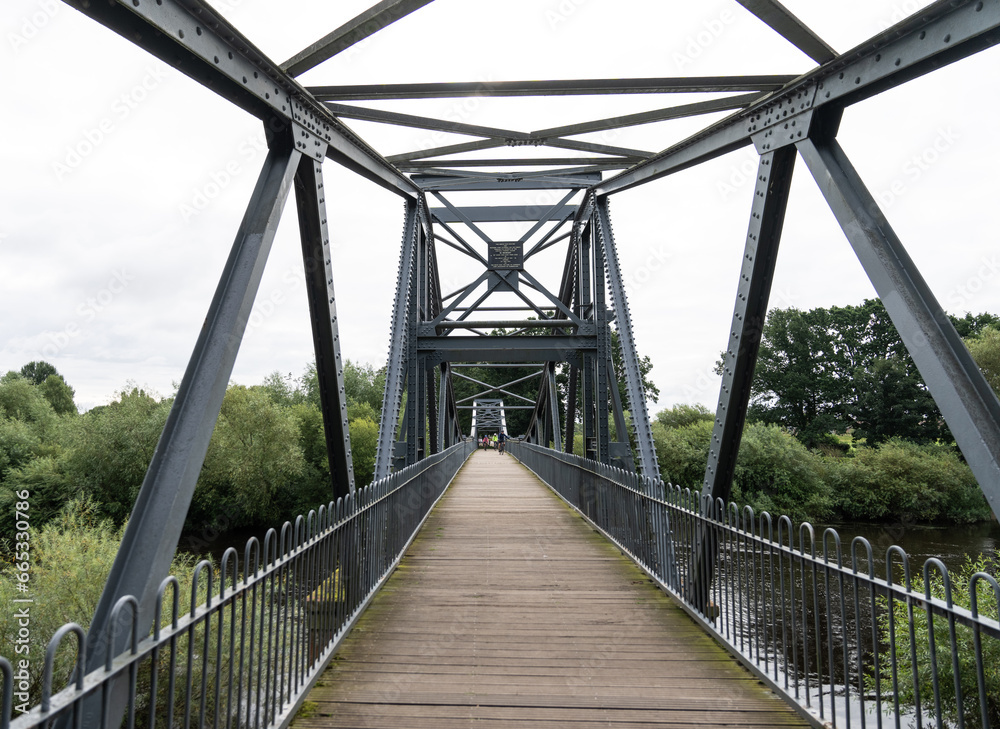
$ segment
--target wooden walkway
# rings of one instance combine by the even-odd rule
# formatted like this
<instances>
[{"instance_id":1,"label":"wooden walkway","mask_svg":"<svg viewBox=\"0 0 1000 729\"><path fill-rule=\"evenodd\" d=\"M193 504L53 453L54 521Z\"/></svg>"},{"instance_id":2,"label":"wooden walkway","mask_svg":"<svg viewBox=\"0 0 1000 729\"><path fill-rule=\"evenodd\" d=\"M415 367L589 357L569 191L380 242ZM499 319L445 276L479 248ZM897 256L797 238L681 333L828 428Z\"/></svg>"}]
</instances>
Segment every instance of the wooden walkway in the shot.
<instances>
[{"instance_id":1,"label":"wooden walkway","mask_svg":"<svg viewBox=\"0 0 1000 729\"><path fill-rule=\"evenodd\" d=\"M806 726L805 722L724 652L639 570L511 457L477 450L429 518L404 560L344 643L292 726L296 729L339 727L433 728L530 726L551 729L574 727Z\"/></svg>"}]
</instances>

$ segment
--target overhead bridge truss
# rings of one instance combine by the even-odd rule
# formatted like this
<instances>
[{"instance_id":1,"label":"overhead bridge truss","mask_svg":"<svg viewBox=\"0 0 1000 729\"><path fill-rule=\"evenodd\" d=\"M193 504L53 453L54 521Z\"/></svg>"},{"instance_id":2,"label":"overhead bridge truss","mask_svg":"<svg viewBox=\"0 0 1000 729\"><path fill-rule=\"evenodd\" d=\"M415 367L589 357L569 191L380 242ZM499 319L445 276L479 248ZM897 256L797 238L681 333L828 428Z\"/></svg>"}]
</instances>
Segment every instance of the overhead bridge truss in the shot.
<instances>
[{"instance_id":1,"label":"overhead bridge truss","mask_svg":"<svg viewBox=\"0 0 1000 729\"><path fill-rule=\"evenodd\" d=\"M92 667L103 663L102 637L115 605L125 595L137 596L139 633L149 628L158 585L167 574L285 200L295 192L334 496L354 490L347 418L322 165L328 159L403 197L405 209L375 476L439 452L468 434L456 387L471 378L482 391L530 414L525 439L572 452L578 426L587 457L654 477L658 471L630 313L609 212L609 196L752 145L759 164L703 493L725 499L730 491L774 269L794 164L801 156L858 256L996 513L1000 513L1000 404L836 138L844 108L992 46L1000 40L1000 1L941 0L845 53L837 53L775 0L738 0L743 6L818 64L803 75L317 86L304 87L297 77L431 0L384 0L281 64L269 58L205 0L66 1L74 7L261 120L270 149L140 494L93 623L87 655ZM532 130L486 126L384 110L363 104L395 99L641 94L683 93L712 93L710 100ZM655 151L582 141L580 135L723 111L732 112L679 143ZM348 119L464 135L469 141L385 157L352 131ZM481 272L455 291L443 291L439 254L446 248L478 264ZM481 376L482 370L513 365L528 367L537 386L535 399ZM495 204L507 190L555 190L557 202L534 207ZM483 227L498 222L522 225L520 236L498 240ZM535 265L555 251L564 263L552 277ZM512 147L544 148L545 156L503 155ZM482 196L481 205L455 204L456 194ZM612 337L619 343L621 367L615 370ZM471 158L465 153L489 151L490 157Z\"/></svg>"}]
</instances>

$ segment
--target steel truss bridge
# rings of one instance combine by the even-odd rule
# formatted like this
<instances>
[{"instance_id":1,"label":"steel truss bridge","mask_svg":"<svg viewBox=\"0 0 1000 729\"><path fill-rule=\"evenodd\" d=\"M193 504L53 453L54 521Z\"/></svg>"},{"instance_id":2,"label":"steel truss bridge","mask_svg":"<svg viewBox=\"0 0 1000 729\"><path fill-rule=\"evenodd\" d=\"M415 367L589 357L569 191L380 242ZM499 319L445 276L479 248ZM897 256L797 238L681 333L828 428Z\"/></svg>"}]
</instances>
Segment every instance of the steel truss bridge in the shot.
<instances>
[{"instance_id":1,"label":"steel truss bridge","mask_svg":"<svg viewBox=\"0 0 1000 729\"><path fill-rule=\"evenodd\" d=\"M995 45L1000 39L1000 0L941 0L850 50L839 54L775 0L737 1L817 65L802 75L303 86L297 77L431 1L384 0L282 63L269 58L204 0L105 0L66 3L262 121L269 149L88 633L69 624L53 638L53 647L71 632L80 641L75 679L56 694L49 663L42 705L9 725L113 725L134 708L139 664L152 661L152 695L157 696L157 663L204 630L201 705L188 679L182 711L226 725L286 725L342 638L384 580L472 448L461 425L461 410L471 408L493 428L499 413L523 407L531 419L514 454L626 552L741 660L815 722L826 704L808 691L810 679L831 684L831 713L837 661L846 704L852 680L866 693L859 663L871 658L848 633L844 596L889 602L949 618L951 657L932 653L935 700L940 703L937 662L958 664L956 629L975 631L979 684L968 710L988 715L980 641L1000 638L998 622L960 609L901 585L841 564L871 545L840 546L839 539L727 505L794 167L799 158L812 175L894 323L996 514L1000 512L1000 404L836 137L844 109ZM692 495L661 484L609 202L611 196L752 145L759 163L703 491ZM177 584L166 578L283 209L294 189L332 480L331 504L248 545L241 570L235 550L224 557L218 597L180 617ZM325 162L340 165L398 195L405 203L374 484L363 488L354 482L323 171ZM482 97L661 95L724 92L725 97L528 132L383 110L383 100ZM648 152L582 140L587 134L720 111L733 112L671 147ZM737 628L764 609L764 621L795 631L797 609L819 599L817 575L836 584L823 606L844 618L839 642L822 642L835 630L829 613L798 644L772 632L769 646L747 649ZM351 119L465 135L470 141L384 157L348 126ZM479 267L467 284L446 292L440 253L447 247ZM240 663L209 679L209 634L239 647ZM533 374L497 386L465 373L465 366L502 369L517 364ZM542 205L501 204L508 190L557 191L556 202ZM3 728L10 723L14 669L4 660ZM236 616L259 604L246 633L236 640ZM483 389L471 399L455 397L459 380ZM500 237L488 232L493 223L513 224L521 233ZM528 380L538 383L534 401L510 389ZM555 251L562 263L559 271L537 270ZM611 330L616 331L623 365L615 370ZM173 595L173 620L161 626L161 611ZM569 456L579 427L585 452ZM513 147L533 148L533 155L503 155ZM215 687L214 710L205 703L208 683ZM316 601L328 603L330 612L309 612ZM497 157L468 157L488 149Z\"/></svg>"}]
</instances>

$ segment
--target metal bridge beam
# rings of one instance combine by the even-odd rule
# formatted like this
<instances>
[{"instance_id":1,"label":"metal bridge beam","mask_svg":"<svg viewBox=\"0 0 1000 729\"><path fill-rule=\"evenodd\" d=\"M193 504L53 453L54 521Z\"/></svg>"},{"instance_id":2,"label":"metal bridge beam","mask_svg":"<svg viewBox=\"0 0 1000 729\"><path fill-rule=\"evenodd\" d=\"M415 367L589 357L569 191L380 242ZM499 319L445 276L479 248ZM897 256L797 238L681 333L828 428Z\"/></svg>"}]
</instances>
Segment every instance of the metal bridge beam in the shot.
<instances>
[{"instance_id":1,"label":"metal bridge beam","mask_svg":"<svg viewBox=\"0 0 1000 729\"><path fill-rule=\"evenodd\" d=\"M297 151L319 159L327 156L387 189L413 199L419 195L418 187L345 126L290 75L260 51L220 13L204 0L157 0L153 2L91 2L87 0L64 0L70 5L265 122L271 133L294 131Z\"/></svg>"},{"instance_id":2,"label":"metal bridge beam","mask_svg":"<svg viewBox=\"0 0 1000 729\"><path fill-rule=\"evenodd\" d=\"M186 370L146 474L88 632L87 672L105 665L108 630L113 632L113 654L117 655L126 649L130 630L110 624L112 610L123 596L134 596L139 604L135 625L139 635L149 634L158 588L168 573L253 305L281 213L302 155L284 144L268 154ZM127 679L115 681L110 700L113 712L123 713L128 693ZM85 702L84 725L100 716L100 694ZM124 611L123 621L131 617Z\"/></svg>"},{"instance_id":3,"label":"metal bridge beam","mask_svg":"<svg viewBox=\"0 0 1000 729\"><path fill-rule=\"evenodd\" d=\"M1000 514L1000 402L870 193L835 139L806 139L796 145L855 251L950 429L995 514Z\"/></svg>"},{"instance_id":4,"label":"metal bridge beam","mask_svg":"<svg viewBox=\"0 0 1000 729\"><path fill-rule=\"evenodd\" d=\"M407 201L396 289L390 331L390 344L385 386L381 413L374 474L376 481L389 475L391 467L402 399L407 351L406 346L408 304L418 224L417 202Z\"/></svg>"},{"instance_id":5,"label":"metal bridge beam","mask_svg":"<svg viewBox=\"0 0 1000 729\"><path fill-rule=\"evenodd\" d=\"M321 162L302 156L295 177L295 188L307 294L309 305L327 450L333 484L333 500L353 492L355 486L343 368L339 337L332 265Z\"/></svg>"},{"instance_id":6,"label":"metal bridge beam","mask_svg":"<svg viewBox=\"0 0 1000 729\"><path fill-rule=\"evenodd\" d=\"M659 478L659 470L639 363L639 359L631 323L631 316L621 274L608 208L607 198L598 198L594 204L596 222L608 271L607 278L610 286L620 346L624 365L629 405L639 453L639 464L643 475L649 478ZM619 434L618 439L628 443L627 434Z\"/></svg>"},{"instance_id":7,"label":"metal bridge beam","mask_svg":"<svg viewBox=\"0 0 1000 729\"><path fill-rule=\"evenodd\" d=\"M683 170L748 145L753 135L769 126L777 126L785 122L781 112L823 107L842 108L1000 43L1000 7L995 3L937 1L920 12L799 78L776 93L724 119L628 170L596 184L591 188L599 195L608 195ZM576 221L584 219L579 213Z\"/></svg>"},{"instance_id":8,"label":"metal bridge beam","mask_svg":"<svg viewBox=\"0 0 1000 729\"><path fill-rule=\"evenodd\" d=\"M732 480L750 396L753 377L768 306L770 292L795 160L795 147L784 147L778 150L765 153L760 160L740 279L738 283L730 336L724 358L723 377L704 480L702 495L728 500L731 492Z\"/></svg>"}]
</instances>

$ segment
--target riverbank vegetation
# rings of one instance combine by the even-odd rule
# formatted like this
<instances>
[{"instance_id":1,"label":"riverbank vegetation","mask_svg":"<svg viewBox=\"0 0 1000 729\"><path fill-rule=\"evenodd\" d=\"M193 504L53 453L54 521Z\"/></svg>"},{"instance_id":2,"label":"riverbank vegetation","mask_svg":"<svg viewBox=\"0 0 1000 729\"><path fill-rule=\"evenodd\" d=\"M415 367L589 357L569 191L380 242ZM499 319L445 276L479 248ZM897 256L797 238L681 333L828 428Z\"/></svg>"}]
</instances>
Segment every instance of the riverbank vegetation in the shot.
<instances>
[{"instance_id":1,"label":"riverbank vegetation","mask_svg":"<svg viewBox=\"0 0 1000 729\"><path fill-rule=\"evenodd\" d=\"M815 522L847 520L965 523L991 519L990 511L943 418L880 301L869 300L860 305L809 310L772 310L763 328L747 420L736 465L732 498L737 502ZM701 490L715 415L701 405L679 405L658 413L652 426L663 479L678 486ZM1000 318L989 313L951 319L993 388L1000 393Z\"/></svg>"}]
</instances>

